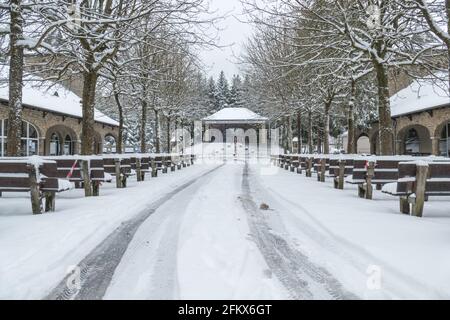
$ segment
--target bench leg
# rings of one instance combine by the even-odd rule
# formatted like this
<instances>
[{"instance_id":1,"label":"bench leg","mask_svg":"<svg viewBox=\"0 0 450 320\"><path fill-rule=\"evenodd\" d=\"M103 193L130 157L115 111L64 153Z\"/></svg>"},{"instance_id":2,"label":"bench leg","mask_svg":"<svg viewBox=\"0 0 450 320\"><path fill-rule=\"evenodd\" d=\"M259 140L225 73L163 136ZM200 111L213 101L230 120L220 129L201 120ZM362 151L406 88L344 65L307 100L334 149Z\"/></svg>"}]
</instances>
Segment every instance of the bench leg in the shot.
<instances>
[{"instance_id":1,"label":"bench leg","mask_svg":"<svg viewBox=\"0 0 450 320\"><path fill-rule=\"evenodd\" d=\"M361 198L365 198L366 196L366 192L365 188L363 184L359 184L358 187L358 196Z\"/></svg>"},{"instance_id":2,"label":"bench leg","mask_svg":"<svg viewBox=\"0 0 450 320\"><path fill-rule=\"evenodd\" d=\"M55 192L46 192L44 196L45 196L45 212L55 212L56 209L55 204L56 195Z\"/></svg>"},{"instance_id":3,"label":"bench leg","mask_svg":"<svg viewBox=\"0 0 450 320\"><path fill-rule=\"evenodd\" d=\"M299 168L297 168L297 174L302 174L302 170L299 166Z\"/></svg>"},{"instance_id":4,"label":"bench leg","mask_svg":"<svg viewBox=\"0 0 450 320\"><path fill-rule=\"evenodd\" d=\"M127 176L125 175L123 175L121 179L121 182L122 188L126 188L127 186Z\"/></svg>"},{"instance_id":5,"label":"bench leg","mask_svg":"<svg viewBox=\"0 0 450 320\"><path fill-rule=\"evenodd\" d=\"M177 170L181 170L182 168L181 164L177 164Z\"/></svg>"},{"instance_id":6,"label":"bench leg","mask_svg":"<svg viewBox=\"0 0 450 320\"><path fill-rule=\"evenodd\" d=\"M141 180L142 182L145 181L145 172L142 172L141 175Z\"/></svg>"},{"instance_id":7,"label":"bench leg","mask_svg":"<svg viewBox=\"0 0 450 320\"><path fill-rule=\"evenodd\" d=\"M166 167L165 166L162 170L163 174L167 174L168 172L168 168Z\"/></svg>"},{"instance_id":8,"label":"bench leg","mask_svg":"<svg viewBox=\"0 0 450 320\"><path fill-rule=\"evenodd\" d=\"M295 168L296 167L292 166L291 165L290 172L295 172Z\"/></svg>"},{"instance_id":9,"label":"bench leg","mask_svg":"<svg viewBox=\"0 0 450 320\"><path fill-rule=\"evenodd\" d=\"M171 168L171 172L175 172L176 170L176 169L175 165L172 165Z\"/></svg>"},{"instance_id":10,"label":"bench leg","mask_svg":"<svg viewBox=\"0 0 450 320\"><path fill-rule=\"evenodd\" d=\"M94 197L98 197L99 196L100 182L98 181L93 181L92 184L92 192Z\"/></svg>"},{"instance_id":11,"label":"bench leg","mask_svg":"<svg viewBox=\"0 0 450 320\"><path fill-rule=\"evenodd\" d=\"M377 184L376 186L376 190L379 191L383 190L382 189L382 185L381 184Z\"/></svg>"},{"instance_id":12,"label":"bench leg","mask_svg":"<svg viewBox=\"0 0 450 320\"><path fill-rule=\"evenodd\" d=\"M400 212L404 214L410 214L410 205L409 201L407 197L400 197L399 203L400 205Z\"/></svg>"},{"instance_id":13,"label":"bench leg","mask_svg":"<svg viewBox=\"0 0 450 320\"><path fill-rule=\"evenodd\" d=\"M338 178L335 177L333 181L334 181L334 188L337 189L339 188L339 182Z\"/></svg>"}]
</instances>

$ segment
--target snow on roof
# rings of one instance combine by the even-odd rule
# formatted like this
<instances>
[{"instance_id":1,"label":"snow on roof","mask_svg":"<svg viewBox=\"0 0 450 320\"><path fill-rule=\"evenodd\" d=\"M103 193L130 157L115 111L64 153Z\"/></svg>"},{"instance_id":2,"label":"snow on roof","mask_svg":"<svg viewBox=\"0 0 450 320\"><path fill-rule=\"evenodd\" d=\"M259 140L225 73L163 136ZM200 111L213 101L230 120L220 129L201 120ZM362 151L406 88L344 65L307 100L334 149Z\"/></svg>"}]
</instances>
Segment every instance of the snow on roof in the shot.
<instances>
[{"instance_id":1,"label":"snow on roof","mask_svg":"<svg viewBox=\"0 0 450 320\"><path fill-rule=\"evenodd\" d=\"M47 111L75 117L78 118L82 118L82 113L81 98L69 90L58 84L54 84L49 81L44 81L40 78L34 76L32 77L25 77L23 92L23 104ZM0 100L8 101L9 97L8 68L5 67L0 74ZM95 112L95 121L105 124L115 126L119 126L118 122L112 119L96 109Z\"/></svg>"},{"instance_id":2,"label":"snow on roof","mask_svg":"<svg viewBox=\"0 0 450 320\"><path fill-rule=\"evenodd\" d=\"M223 122L227 121L234 122L258 122L267 121L268 119L259 115L252 111L246 108L225 108L210 116L203 119L205 121L215 122L216 121Z\"/></svg>"},{"instance_id":3,"label":"snow on roof","mask_svg":"<svg viewBox=\"0 0 450 320\"><path fill-rule=\"evenodd\" d=\"M430 79L426 79L424 80L416 80L408 87L402 90L393 96L391 98L391 111L392 117L397 117L409 114L432 109L450 104L450 98L447 92L446 84L438 83Z\"/></svg>"}]
</instances>

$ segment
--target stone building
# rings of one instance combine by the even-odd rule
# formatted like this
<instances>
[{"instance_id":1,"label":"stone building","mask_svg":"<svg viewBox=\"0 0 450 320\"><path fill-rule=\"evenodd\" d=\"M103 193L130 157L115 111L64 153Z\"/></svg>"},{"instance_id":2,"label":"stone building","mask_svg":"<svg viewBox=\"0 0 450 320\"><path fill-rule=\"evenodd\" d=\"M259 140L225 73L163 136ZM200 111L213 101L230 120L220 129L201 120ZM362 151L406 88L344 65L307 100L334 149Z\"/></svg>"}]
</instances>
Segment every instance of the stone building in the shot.
<instances>
[{"instance_id":1,"label":"stone building","mask_svg":"<svg viewBox=\"0 0 450 320\"><path fill-rule=\"evenodd\" d=\"M263 150L267 150L269 146L269 133L267 129L268 118L263 117L246 108L224 108L218 112L202 120L204 133L203 138L204 142L209 143L222 143L227 144L226 148L233 149L229 153L239 153L239 150L246 150L256 154ZM225 153L227 153L227 149L224 149Z\"/></svg>"},{"instance_id":2,"label":"stone building","mask_svg":"<svg viewBox=\"0 0 450 320\"><path fill-rule=\"evenodd\" d=\"M419 80L414 82L391 97L391 112L393 121L394 133L394 149L396 154L405 155L433 155L450 157L450 99L447 93L445 85L437 85L433 80ZM374 123L371 129L367 131L356 131L357 144L369 138L371 154L378 154L379 135L378 124Z\"/></svg>"},{"instance_id":3,"label":"stone building","mask_svg":"<svg viewBox=\"0 0 450 320\"><path fill-rule=\"evenodd\" d=\"M47 83L35 81L24 81L23 98L22 156L39 155L70 155L79 153L81 149L82 114L81 99L72 92L59 85L49 87ZM95 151L100 154L108 150L114 150L118 134L118 122L96 110L95 115ZM8 121L8 83L0 83L0 156L6 156L6 141Z\"/></svg>"}]
</instances>

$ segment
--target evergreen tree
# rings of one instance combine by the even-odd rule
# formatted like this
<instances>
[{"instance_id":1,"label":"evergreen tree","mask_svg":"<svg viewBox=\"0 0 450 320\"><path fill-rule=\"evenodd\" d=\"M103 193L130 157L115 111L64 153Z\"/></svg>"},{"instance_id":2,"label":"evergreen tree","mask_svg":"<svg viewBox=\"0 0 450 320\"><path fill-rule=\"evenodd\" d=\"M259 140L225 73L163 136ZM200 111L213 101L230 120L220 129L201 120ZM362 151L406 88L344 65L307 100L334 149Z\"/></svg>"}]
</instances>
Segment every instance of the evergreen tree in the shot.
<instances>
[{"instance_id":1,"label":"evergreen tree","mask_svg":"<svg viewBox=\"0 0 450 320\"><path fill-rule=\"evenodd\" d=\"M239 75L234 75L232 81L232 85L229 96L229 100L228 103L230 107L243 107L244 103L242 95L242 83L241 79Z\"/></svg>"},{"instance_id":2,"label":"evergreen tree","mask_svg":"<svg viewBox=\"0 0 450 320\"><path fill-rule=\"evenodd\" d=\"M228 107L229 95L230 95L229 88L228 80L227 80L224 72L222 71L220 74L217 84L216 91L216 98L218 110Z\"/></svg>"}]
</instances>

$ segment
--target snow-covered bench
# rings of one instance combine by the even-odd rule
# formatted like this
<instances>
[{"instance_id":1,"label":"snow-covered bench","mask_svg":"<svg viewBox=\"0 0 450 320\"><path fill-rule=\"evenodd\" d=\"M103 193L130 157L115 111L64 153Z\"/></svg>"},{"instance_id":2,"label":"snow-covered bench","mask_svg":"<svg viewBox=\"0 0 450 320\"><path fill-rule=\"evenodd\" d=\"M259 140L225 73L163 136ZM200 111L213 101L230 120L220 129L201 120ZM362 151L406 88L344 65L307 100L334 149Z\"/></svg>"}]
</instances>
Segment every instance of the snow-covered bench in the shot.
<instances>
[{"instance_id":1,"label":"snow-covered bench","mask_svg":"<svg viewBox=\"0 0 450 320\"><path fill-rule=\"evenodd\" d=\"M32 157L28 158L4 158L0 159L0 196L5 192L30 192L31 197L32 209L33 214L41 214L45 208L45 212L55 211L55 203L56 193L69 190L71 185L62 180L58 179L57 169L57 165L55 161L45 160L38 157ZM42 201L45 200L44 207Z\"/></svg>"},{"instance_id":2,"label":"snow-covered bench","mask_svg":"<svg viewBox=\"0 0 450 320\"><path fill-rule=\"evenodd\" d=\"M330 156L326 155L318 155L314 157L314 170L317 174L317 180L321 182L325 182L326 172L329 171L330 167Z\"/></svg>"},{"instance_id":3,"label":"snow-covered bench","mask_svg":"<svg viewBox=\"0 0 450 320\"><path fill-rule=\"evenodd\" d=\"M351 178L345 181L348 183L358 185L358 194L360 198L372 199L373 195L373 190L372 186L374 183L379 191L383 185L397 181L398 177L398 166L400 162L405 161L400 158L394 158L389 159L372 157L373 158L354 160L353 174Z\"/></svg>"},{"instance_id":4,"label":"snow-covered bench","mask_svg":"<svg viewBox=\"0 0 450 320\"><path fill-rule=\"evenodd\" d=\"M116 182L117 188L126 188L127 184L127 179L136 172L131 168L131 156L127 155L104 155L103 158L104 164L104 168L105 172L111 175L116 177Z\"/></svg>"},{"instance_id":5,"label":"snow-covered bench","mask_svg":"<svg viewBox=\"0 0 450 320\"><path fill-rule=\"evenodd\" d=\"M130 161L131 169L135 171L136 173L137 181L140 182L145 180L145 177L146 173L150 173L152 172L151 161L151 157L148 155L135 155L131 156Z\"/></svg>"},{"instance_id":6,"label":"snow-covered bench","mask_svg":"<svg viewBox=\"0 0 450 320\"><path fill-rule=\"evenodd\" d=\"M450 161L444 161L426 162L422 160L421 161L405 162L400 163L398 169L398 180L393 183L387 184L383 187L382 191L387 194L400 197L400 212L407 214L411 213L415 216L422 216L423 212L424 202L431 196L450 196Z\"/></svg>"},{"instance_id":7,"label":"snow-covered bench","mask_svg":"<svg viewBox=\"0 0 450 320\"><path fill-rule=\"evenodd\" d=\"M350 157L339 156L341 157L335 157L330 159L329 172L329 177L334 178L334 187L337 189L344 189L344 184L345 178L350 176L353 174L354 162L354 158Z\"/></svg>"},{"instance_id":8,"label":"snow-covered bench","mask_svg":"<svg viewBox=\"0 0 450 320\"><path fill-rule=\"evenodd\" d=\"M103 158L94 156L59 156L57 157L46 157L47 160L55 161L57 165L57 176L58 178L67 180L75 184L78 189L85 183L83 172L83 163L86 163L89 173L89 177L86 181L92 185L93 196L98 196L101 183L104 182L112 182L112 176L105 171Z\"/></svg>"}]
</instances>

